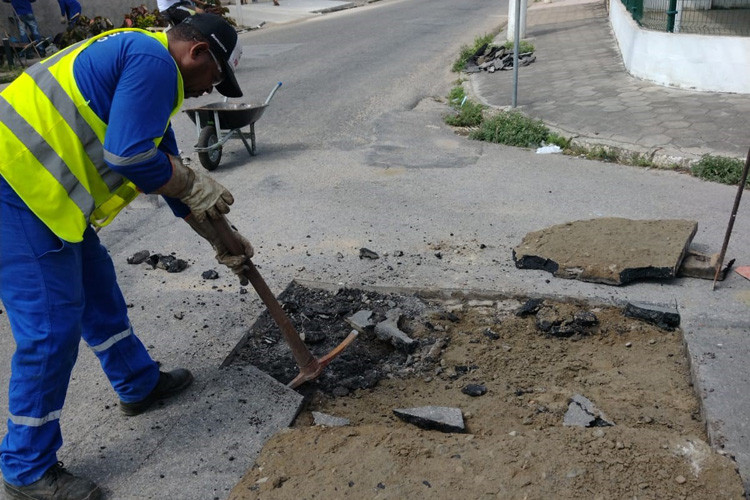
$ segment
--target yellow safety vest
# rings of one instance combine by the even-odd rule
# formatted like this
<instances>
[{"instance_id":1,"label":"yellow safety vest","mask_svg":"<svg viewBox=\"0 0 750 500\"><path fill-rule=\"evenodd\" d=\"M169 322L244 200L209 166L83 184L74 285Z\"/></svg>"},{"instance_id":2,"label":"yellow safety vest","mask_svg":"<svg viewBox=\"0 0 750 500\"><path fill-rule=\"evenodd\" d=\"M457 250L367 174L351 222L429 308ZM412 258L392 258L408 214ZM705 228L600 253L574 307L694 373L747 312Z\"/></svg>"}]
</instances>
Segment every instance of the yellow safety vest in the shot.
<instances>
[{"instance_id":1,"label":"yellow safety vest","mask_svg":"<svg viewBox=\"0 0 750 500\"><path fill-rule=\"evenodd\" d=\"M62 240L79 243L88 224L100 227L109 224L118 213L139 194L136 186L108 167L104 160L106 155L103 147L107 126L93 111L77 86L73 72L74 61L80 52L97 40L117 32L136 31L155 38L167 48L167 33L152 33L137 29L118 29L101 34L73 45L32 66L0 94L0 174L34 213ZM183 82L178 69L177 88L177 101L170 117L178 111L184 99ZM155 149L160 144L162 137L153 138Z\"/></svg>"}]
</instances>

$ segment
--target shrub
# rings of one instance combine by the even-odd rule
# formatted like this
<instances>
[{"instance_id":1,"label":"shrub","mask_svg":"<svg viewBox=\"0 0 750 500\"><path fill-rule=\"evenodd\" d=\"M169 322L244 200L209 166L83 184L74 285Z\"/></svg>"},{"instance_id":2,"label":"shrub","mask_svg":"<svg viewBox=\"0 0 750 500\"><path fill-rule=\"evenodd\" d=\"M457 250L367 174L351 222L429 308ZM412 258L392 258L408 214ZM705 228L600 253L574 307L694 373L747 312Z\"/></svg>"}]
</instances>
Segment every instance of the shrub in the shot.
<instances>
[{"instance_id":1,"label":"shrub","mask_svg":"<svg viewBox=\"0 0 750 500\"><path fill-rule=\"evenodd\" d=\"M744 163L738 159L720 156L704 155L691 169L692 174L702 179L712 181L733 185L739 184L744 167Z\"/></svg>"},{"instance_id":2,"label":"shrub","mask_svg":"<svg viewBox=\"0 0 750 500\"><path fill-rule=\"evenodd\" d=\"M532 119L516 111L506 111L497 114L484 120L479 129L470 135L471 139L481 140L514 146L525 147L538 147L549 137L549 131L542 121Z\"/></svg>"},{"instance_id":3,"label":"shrub","mask_svg":"<svg viewBox=\"0 0 750 500\"><path fill-rule=\"evenodd\" d=\"M482 122L483 116L482 111L484 106L469 100L465 100L463 106L456 106L457 114L447 114L444 120L448 125L459 127L474 127L479 126Z\"/></svg>"},{"instance_id":4,"label":"shrub","mask_svg":"<svg viewBox=\"0 0 750 500\"><path fill-rule=\"evenodd\" d=\"M522 39L519 43L519 53L527 53L534 52L535 48L533 44ZM507 49L512 51L514 47L514 41L508 41L503 44L503 47Z\"/></svg>"}]
</instances>

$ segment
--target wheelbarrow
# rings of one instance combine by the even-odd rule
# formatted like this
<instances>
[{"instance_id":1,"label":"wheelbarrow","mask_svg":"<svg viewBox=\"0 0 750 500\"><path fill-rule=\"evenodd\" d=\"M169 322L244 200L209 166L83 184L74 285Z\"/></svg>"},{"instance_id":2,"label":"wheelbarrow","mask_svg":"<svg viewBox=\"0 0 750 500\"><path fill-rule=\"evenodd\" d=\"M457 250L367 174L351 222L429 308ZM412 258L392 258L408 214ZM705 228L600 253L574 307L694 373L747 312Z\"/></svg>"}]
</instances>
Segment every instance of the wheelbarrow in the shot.
<instances>
[{"instance_id":1,"label":"wheelbarrow","mask_svg":"<svg viewBox=\"0 0 750 500\"><path fill-rule=\"evenodd\" d=\"M218 168L221 158L223 145L232 137L241 139L250 155L254 156L256 151L255 132L255 123L260 119L275 93L282 84L278 81L262 105L256 105L228 103L226 98L221 102L213 103L200 107L183 110L196 125L198 139L194 149L198 154L200 162L207 170L212 171ZM249 132L243 132L243 128L249 126ZM251 139L248 145L247 138Z\"/></svg>"}]
</instances>

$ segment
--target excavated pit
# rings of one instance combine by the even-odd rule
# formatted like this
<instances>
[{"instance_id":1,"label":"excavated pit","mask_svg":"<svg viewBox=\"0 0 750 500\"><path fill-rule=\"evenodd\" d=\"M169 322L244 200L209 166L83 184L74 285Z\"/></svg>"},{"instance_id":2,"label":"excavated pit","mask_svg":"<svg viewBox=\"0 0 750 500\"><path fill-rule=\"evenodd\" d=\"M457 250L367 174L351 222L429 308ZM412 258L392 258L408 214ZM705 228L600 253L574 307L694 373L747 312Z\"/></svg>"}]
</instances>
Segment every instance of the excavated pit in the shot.
<instances>
[{"instance_id":1,"label":"excavated pit","mask_svg":"<svg viewBox=\"0 0 750 500\"><path fill-rule=\"evenodd\" d=\"M306 336L311 351L319 357L343 340L351 328L344 319L360 310L373 311L373 323L400 309L399 327L417 343L407 354L367 330L315 381L297 389L309 395L307 406L298 416L292 428L268 440L255 464L229 494L231 500L258 498L456 498L689 498L694 499L743 498L743 486L732 458L708 445L699 402L693 390L681 330L663 328L626 316L621 308L578 302L500 297L473 301L466 297L443 299L349 289L328 291L293 283L279 296L295 327ZM296 375L297 368L272 319L264 312L226 362L230 364L253 364L285 383ZM448 407L460 409L465 425L463 432L424 430L395 416L395 408ZM329 422L350 422L343 428L314 425L313 413L330 415Z\"/></svg>"}]
</instances>

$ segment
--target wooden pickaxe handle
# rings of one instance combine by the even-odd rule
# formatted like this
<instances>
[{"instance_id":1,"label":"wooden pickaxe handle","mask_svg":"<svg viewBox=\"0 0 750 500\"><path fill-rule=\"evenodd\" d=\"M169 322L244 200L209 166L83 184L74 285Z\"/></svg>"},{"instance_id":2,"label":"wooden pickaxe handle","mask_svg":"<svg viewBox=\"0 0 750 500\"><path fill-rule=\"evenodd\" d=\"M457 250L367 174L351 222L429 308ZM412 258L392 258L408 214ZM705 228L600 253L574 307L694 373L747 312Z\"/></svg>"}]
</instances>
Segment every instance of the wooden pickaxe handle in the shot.
<instances>
[{"instance_id":1,"label":"wooden pickaxe handle","mask_svg":"<svg viewBox=\"0 0 750 500\"><path fill-rule=\"evenodd\" d=\"M247 264L248 269L244 275L252 285L268 309L272 317L278 326L285 341L289 347L299 368L299 373L287 386L295 388L305 382L317 378L328 364L356 339L358 332L354 330L336 347L320 359L314 357L296 331L288 317L252 262L249 258ZM242 243L236 238L235 233L223 215L218 219L212 219L212 224L230 253L234 255L241 255L245 252Z\"/></svg>"},{"instance_id":2,"label":"wooden pickaxe handle","mask_svg":"<svg viewBox=\"0 0 750 500\"><path fill-rule=\"evenodd\" d=\"M289 346L301 372L307 371L317 363L317 361L298 334L281 306L252 262L248 259L248 270L245 275L268 309L272 317L280 329L284 339ZM236 237L225 216L218 219L212 219L212 223L229 252L235 255L241 255L245 252L242 244Z\"/></svg>"}]
</instances>

